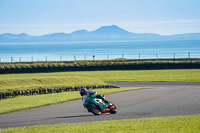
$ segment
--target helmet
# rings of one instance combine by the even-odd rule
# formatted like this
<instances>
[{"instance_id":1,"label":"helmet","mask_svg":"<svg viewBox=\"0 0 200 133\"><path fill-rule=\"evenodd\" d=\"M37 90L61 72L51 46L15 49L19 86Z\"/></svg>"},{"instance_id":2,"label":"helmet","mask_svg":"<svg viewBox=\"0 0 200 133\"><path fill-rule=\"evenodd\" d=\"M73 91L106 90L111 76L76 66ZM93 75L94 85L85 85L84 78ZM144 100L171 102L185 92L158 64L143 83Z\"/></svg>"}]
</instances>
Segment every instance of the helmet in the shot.
<instances>
[{"instance_id":1,"label":"helmet","mask_svg":"<svg viewBox=\"0 0 200 133\"><path fill-rule=\"evenodd\" d=\"M79 91L81 96L86 95L87 94L87 90L85 88L81 88L80 91Z\"/></svg>"}]
</instances>

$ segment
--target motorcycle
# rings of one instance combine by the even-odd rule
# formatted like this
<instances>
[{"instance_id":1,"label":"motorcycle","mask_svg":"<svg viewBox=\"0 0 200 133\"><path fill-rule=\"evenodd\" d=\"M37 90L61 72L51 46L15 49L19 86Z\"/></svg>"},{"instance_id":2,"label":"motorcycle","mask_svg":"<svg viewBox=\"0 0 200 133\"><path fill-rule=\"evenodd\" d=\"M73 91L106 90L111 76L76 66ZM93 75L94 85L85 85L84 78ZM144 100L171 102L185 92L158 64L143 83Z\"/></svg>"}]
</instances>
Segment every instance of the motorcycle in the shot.
<instances>
[{"instance_id":1,"label":"motorcycle","mask_svg":"<svg viewBox=\"0 0 200 133\"><path fill-rule=\"evenodd\" d=\"M117 112L117 108L114 104L110 102L106 103L101 99L94 97L88 97L85 99L83 99L83 104L87 106L86 107L88 110L88 112L92 112L95 115L100 115L106 113L116 114Z\"/></svg>"}]
</instances>

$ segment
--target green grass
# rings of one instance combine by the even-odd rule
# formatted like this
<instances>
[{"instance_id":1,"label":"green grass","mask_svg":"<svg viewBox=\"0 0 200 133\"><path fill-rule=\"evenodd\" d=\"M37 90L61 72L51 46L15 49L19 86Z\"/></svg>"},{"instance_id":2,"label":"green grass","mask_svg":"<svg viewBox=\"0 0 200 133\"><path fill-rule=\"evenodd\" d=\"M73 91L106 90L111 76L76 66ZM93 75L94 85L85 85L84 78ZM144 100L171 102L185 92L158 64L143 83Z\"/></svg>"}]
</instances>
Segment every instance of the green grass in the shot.
<instances>
[{"instance_id":1,"label":"green grass","mask_svg":"<svg viewBox=\"0 0 200 133\"><path fill-rule=\"evenodd\" d=\"M135 119L125 120L114 120L98 122L86 123L65 124L47 125L43 125L28 127L17 128L1 129L0 130L1 133L44 133L57 132L62 133L66 132L77 133L83 132L90 133L98 132L107 133L113 132L118 133L126 133L130 132L130 133L134 132L139 133L178 133L176 132L185 133L196 133L200 132L200 115L195 115L197 116L184 116L176 117L156 118Z\"/></svg>"},{"instance_id":2,"label":"green grass","mask_svg":"<svg viewBox=\"0 0 200 133\"><path fill-rule=\"evenodd\" d=\"M57 76L39 77L32 77L31 75L28 77L20 77L16 75L16 77L10 78L1 78L0 81L0 92L6 92L18 90L25 90L29 89L29 90L33 89L46 88L44 89L50 88L48 89L59 87L66 87L71 86L69 87L78 86L97 85L107 85L107 83L95 78L82 77L76 76Z\"/></svg>"},{"instance_id":3,"label":"green grass","mask_svg":"<svg viewBox=\"0 0 200 133\"><path fill-rule=\"evenodd\" d=\"M156 81L163 82L200 82L200 69L174 69L172 70L134 70L114 71L88 71L70 72L66 72L46 73L41 73L21 74L2 74L0 75L0 79L4 79L29 78L48 78L49 76L54 77L73 76L90 77L99 79L105 81L143 81L152 82Z\"/></svg>"},{"instance_id":4,"label":"green grass","mask_svg":"<svg viewBox=\"0 0 200 133\"><path fill-rule=\"evenodd\" d=\"M36 88L39 83L41 86L49 85L53 85L57 87L64 84L69 87L69 81L72 82L70 85L76 85L80 82L80 85L86 85L86 83L90 84L105 83L100 80L107 81L147 81L151 82L151 81L174 82L200 82L200 69L179 69L177 70L150 70L118 71L91 71L69 72L46 73L17 74L0 74L0 86L1 90L13 89L15 85L9 81L13 81L20 86L28 89L32 86L35 86L32 83L34 80ZM51 104L55 104L61 102L68 101L65 93L58 94L53 94L33 96L22 97L18 97L11 99L0 100L0 113L10 112L18 110L31 108L34 107L38 107ZM72 99L76 99L80 96L75 92L68 92L73 94L74 96L78 95L76 98L72 97ZM24 83L20 83L22 82L16 83L21 80L27 81ZM39 80L43 80L42 81L41 85ZM73 76L74 80L71 80ZM56 78L56 84L54 81ZM52 100L48 97L52 97ZM32 101L27 103L26 101ZM24 85L26 82L27 86ZM108 89L105 90L108 91ZM37 81L37 86L36 84Z\"/></svg>"},{"instance_id":5,"label":"green grass","mask_svg":"<svg viewBox=\"0 0 200 133\"><path fill-rule=\"evenodd\" d=\"M39 88L50 88L59 87L76 86L97 85L105 85L104 81L134 81L134 82L138 81L143 82L141 81L152 82L156 81L161 82L200 82L200 69L180 69L174 70L176 69L172 70L135 70L113 71L87 71L71 72L67 72L45 73L40 73L18 74L0 74L0 92L6 92L16 90L38 89Z\"/></svg>"},{"instance_id":6,"label":"green grass","mask_svg":"<svg viewBox=\"0 0 200 133\"><path fill-rule=\"evenodd\" d=\"M0 133L9 132L31 133L40 132L91 132L142 132L140 133L149 132L159 132L168 133L179 132L183 133L200 132L200 114L195 116L174 117L162 118L156 118L140 119L126 120L108 121L88 123L70 124L44 125L35 126L31 127L13 128L7 129L0 129ZM55 79L59 80L68 76L76 77L77 76L81 79L85 77L93 78L90 83L97 79L105 81L146 81L151 82L155 81L168 82L200 82L200 69L180 69L176 70L143 70L121 71L91 71L69 72L45 73L19 74L0 74L0 87L2 87L2 91L7 86L9 86L9 81L25 80L30 83L35 79L49 82L49 80L53 81ZM50 94L31 96L19 96L15 98L7 99L0 100L0 114L21 110L53 104L74 100L81 98L78 92L61 92L63 93ZM116 89L106 89L94 90L101 94L108 94L136 89L142 89L140 88L120 88ZM77 86L77 81L75 80L74 84ZM82 83L85 85L85 81L79 83ZM38 80L36 84L39 84ZM56 86L60 85L58 83ZM10 85L11 87L15 85ZM40 85L44 85L43 83ZM7 83L4 82L7 81Z\"/></svg>"},{"instance_id":7,"label":"green grass","mask_svg":"<svg viewBox=\"0 0 200 133\"><path fill-rule=\"evenodd\" d=\"M74 100L81 99L81 97L78 91L73 91L71 92L67 92L48 94L39 95L25 96L19 96L15 98L6 99L0 100L0 114L22 110L32 108L39 107L47 105L55 104ZM127 87L121 87L123 88L107 89L96 89L95 91L99 92L97 93L102 95L114 93L125 91L140 89L147 89L147 88Z\"/></svg>"}]
</instances>

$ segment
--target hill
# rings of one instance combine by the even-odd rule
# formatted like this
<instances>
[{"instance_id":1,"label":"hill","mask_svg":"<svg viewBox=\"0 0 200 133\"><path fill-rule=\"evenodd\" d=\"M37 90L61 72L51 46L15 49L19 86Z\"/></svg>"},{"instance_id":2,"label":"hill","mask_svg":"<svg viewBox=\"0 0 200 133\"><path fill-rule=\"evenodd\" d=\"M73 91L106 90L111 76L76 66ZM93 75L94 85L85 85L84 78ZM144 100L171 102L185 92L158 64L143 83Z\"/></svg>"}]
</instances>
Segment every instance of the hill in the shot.
<instances>
[{"instance_id":1,"label":"hill","mask_svg":"<svg viewBox=\"0 0 200 133\"><path fill-rule=\"evenodd\" d=\"M200 40L200 33L189 33L185 34L167 35L162 35L150 33L135 33L129 32L115 25L111 25L113 26L103 26L98 29L93 31L81 30L75 31L71 33L67 34L68 33L55 33L39 36L32 36L25 33L17 34L6 33L0 35L0 42L64 42L71 41L69 42L78 41L166 41L185 40Z\"/></svg>"}]
</instances>

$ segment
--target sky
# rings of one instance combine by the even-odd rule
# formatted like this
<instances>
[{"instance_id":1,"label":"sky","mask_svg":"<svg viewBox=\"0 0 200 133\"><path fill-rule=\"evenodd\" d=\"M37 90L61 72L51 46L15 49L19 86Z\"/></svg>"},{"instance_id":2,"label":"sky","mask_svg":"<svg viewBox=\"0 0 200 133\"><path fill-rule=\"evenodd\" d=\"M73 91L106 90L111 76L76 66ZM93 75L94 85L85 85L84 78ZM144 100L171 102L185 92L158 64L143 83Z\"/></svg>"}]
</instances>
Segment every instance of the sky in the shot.
<instances>
[{"instance_id":1,"label":"sky","mask_svg":"<svg viewBox=\"0 0 200 133\"><path fill-rule=\"evenodd\" d=\"M189 33L200 33L200 0L0 0L0 34L7 33L11 33L15 34L26 33L30 35L41 35L53 33L70 33L74 31L84 29L90 31L95 30L102 26L116 25L128 31L135 33L154 33L162 35L167 35Z\"/></svg>"}]
</instances>

